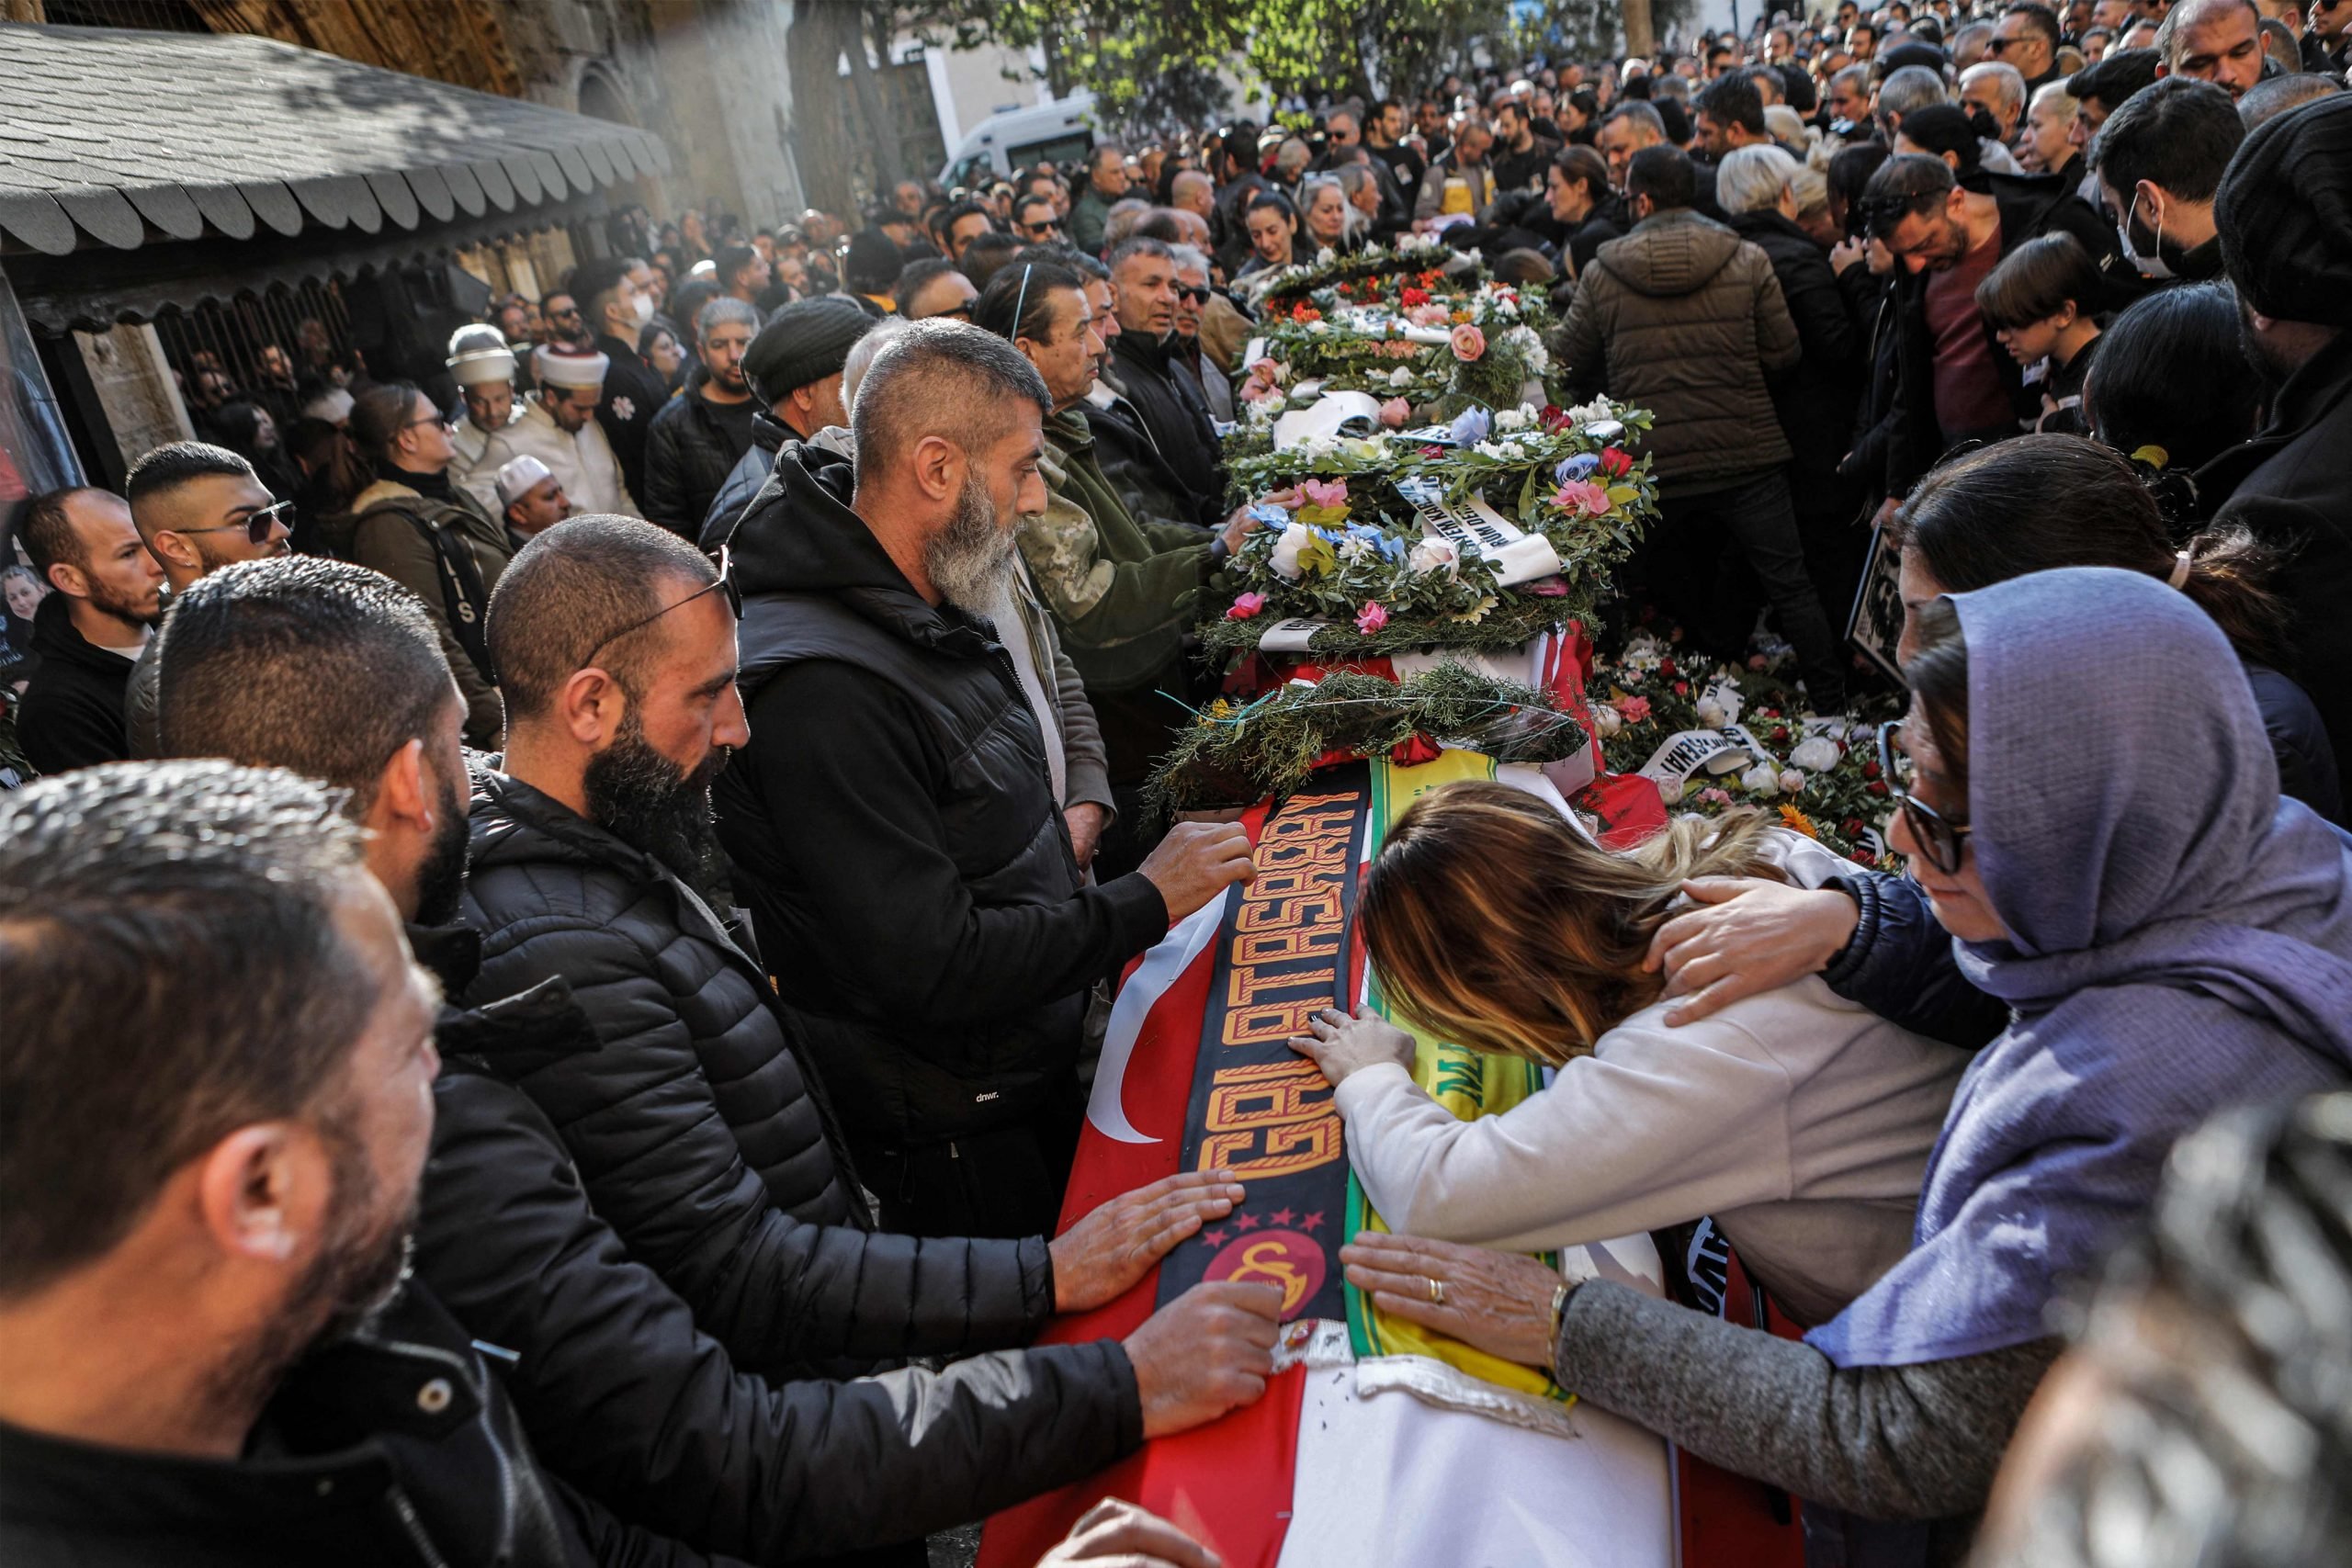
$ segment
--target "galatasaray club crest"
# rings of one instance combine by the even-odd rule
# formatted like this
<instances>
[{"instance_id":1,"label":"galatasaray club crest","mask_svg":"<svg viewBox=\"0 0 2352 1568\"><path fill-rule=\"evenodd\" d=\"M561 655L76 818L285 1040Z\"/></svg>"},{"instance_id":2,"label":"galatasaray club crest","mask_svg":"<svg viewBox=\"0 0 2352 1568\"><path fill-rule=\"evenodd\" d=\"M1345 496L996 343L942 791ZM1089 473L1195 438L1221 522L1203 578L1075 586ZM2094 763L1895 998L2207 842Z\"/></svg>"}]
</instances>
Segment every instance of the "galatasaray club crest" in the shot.
<instances>
[{"instance_id":1,"label":"galatasaray club crest","mask_svg":"<svg viewBox=\"0 0 2352 1568\"><path fill-rule=\"evenodd\" d=\"M1284 1291L1281 1316L1286 1320L1295 1315L1321 1287L1328 1269L1323 1246L1296 1230L1274 1229L1237 1237L1226 1245L1210 1261L1202 1276L1208 1280L1232 1280L1239 1282L1277 1284Z\"/></svg>"}]
</instances>

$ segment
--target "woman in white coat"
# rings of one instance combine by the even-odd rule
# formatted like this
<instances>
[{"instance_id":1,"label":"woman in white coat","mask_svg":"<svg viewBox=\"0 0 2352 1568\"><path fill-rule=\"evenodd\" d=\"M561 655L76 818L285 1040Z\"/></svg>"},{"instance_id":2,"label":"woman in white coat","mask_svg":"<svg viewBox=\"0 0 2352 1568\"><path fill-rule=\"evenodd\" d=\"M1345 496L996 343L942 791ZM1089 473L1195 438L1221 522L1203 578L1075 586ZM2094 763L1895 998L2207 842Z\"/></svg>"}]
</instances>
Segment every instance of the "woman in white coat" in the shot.
<instances>
[{"instance_id":1,"label":"woman in white coat","mask_svg":"<svg viewBox=\"0 0 2352 1568\"><path fill-rule=\"evenodd\" d=\"M1504 1113L1460 1122L1412 1080L1413 1037L1373 1013L1326 1012L1294 1046L1315 1059L1334 1086L1356 1175L1386 1226L1396 1233L1532 1252L1713 1218L1786 1314L1807 1325L1830 1318L1908 1250L1921 1178L1966 1057L1838 998L1815 976L1746 999L1698 1023L1664 1027L1661 976L1642 966L1651 938L1691 877L1753 874L1814 886L1844 863L1816 843L1750 814L1680 821L1642 847L1604 851L1534 796L1498 784L1463 784L1432 793L1405 814L1372 868L1359 910L1368 954L1390 1007L1433 1037L1477 1050L1530 1058L1557 1069L1549 1087Z\"/></svg>"}]
</instances>

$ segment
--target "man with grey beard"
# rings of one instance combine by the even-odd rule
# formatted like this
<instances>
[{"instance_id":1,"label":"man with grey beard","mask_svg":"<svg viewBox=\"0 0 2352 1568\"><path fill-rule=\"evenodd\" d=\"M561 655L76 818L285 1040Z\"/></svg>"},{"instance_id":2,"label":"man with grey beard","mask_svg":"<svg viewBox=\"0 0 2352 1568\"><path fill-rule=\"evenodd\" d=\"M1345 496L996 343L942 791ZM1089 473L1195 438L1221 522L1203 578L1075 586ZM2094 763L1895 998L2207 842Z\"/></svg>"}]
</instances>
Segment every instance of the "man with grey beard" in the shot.
<instances>
[{"instance_id":1,"label":"man with grey beard","mask_svg":"<svg viewBox=\"0 0 2352 1568\"><path fill-rule=\"evenodd\" d=\"M1250 871L1247 836L1231 825L1182 825L1131 874L1087 885L1054 789L1050 705L1004 612L1019 522L1046 509L1042 424L1051 400L1038 370L1005 340L958 321L919 321L875 355L852 411L855 464L814 446L790 447L732 542L745 604L739 682L751 738L716 784L718 830L784 1007L828 1089L865 1184L880 1197L887 1224L919 1235L1019 1235L1051 1229L1074 1148L1082 1104L1075 1071L1087 988Z\"/></svg>"}]
</instances>

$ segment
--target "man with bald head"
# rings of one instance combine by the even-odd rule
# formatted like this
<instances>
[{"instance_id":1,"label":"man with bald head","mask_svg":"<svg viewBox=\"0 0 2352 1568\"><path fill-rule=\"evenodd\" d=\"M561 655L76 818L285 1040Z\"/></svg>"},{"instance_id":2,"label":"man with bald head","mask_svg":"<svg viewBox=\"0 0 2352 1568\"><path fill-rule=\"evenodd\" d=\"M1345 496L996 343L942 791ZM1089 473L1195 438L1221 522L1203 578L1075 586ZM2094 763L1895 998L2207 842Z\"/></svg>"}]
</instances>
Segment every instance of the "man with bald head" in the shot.
<instances>
[{"instance_id":1,"label":"man with bald head","mask_svg":"<svg viewBox=\"0 0 2352 1568\"><path fill-rule=\"evenodd\" d=\"M2211 82L2226 89L2234 102L2263 78L2266 59L2261 34L2261 15L2251 0L2182 0L2165 18L2156 36L2158 76L2179 75Z\"/></svg>"},{"instance_id":2,"label":"man with bald head","mask_svg":"<svg viewBox=\"0 0 2352 1568\"><path fill-rule=\"evenodd\" d=\"M1043 423L1052 401L1043 378L1013 344L959 321L916 321L873 356L850 414L854 463L806 445L780 453L773 483L738 529L734 559L745 602L738 685L748 712L750 739L718 781L719 829L786 1011L822 1076L865 1181L891 1226L922 1235L1020 1235L1053 1228L1081 1112L1075 1070L1088 987L1249 871L1249 842L1237 828L1181 824L1134 874L1091 885L1081 872L1049 769L1050 667L998 608L1014 589L1015 527L1046 508Z\"/></svg>"}]
</instances>

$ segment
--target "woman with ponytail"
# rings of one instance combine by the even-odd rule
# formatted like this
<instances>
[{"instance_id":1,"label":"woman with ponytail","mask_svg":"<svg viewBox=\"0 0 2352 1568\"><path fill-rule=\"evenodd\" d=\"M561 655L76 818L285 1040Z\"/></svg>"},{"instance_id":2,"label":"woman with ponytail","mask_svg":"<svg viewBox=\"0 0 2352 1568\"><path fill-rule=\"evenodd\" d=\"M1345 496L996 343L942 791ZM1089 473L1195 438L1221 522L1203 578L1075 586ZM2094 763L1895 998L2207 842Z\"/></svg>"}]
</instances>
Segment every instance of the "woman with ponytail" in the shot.
<instances>
[{"instance_id":1,"label":"woman with ponytail","mask_svg":"<svg viewBox=\"0 0 2352 1568\"><path fill-rule=\"evenodd\" d=\"M2254 691L2277 760L2282 794L2303 801L2330 821L2341 819L2342 803L2336 761L2316 707L2286 671L2288 612L2268 587L2280 558L2243 526L2212 527L2180 540L2170 536L2156 501L2122 456L2098 444L2064 436L2034 434L1947 461L1915 488L1890 525L1891 540L1902 549L1900 589L1905 614L1903 652L1914 646L1917 609L1944 594L1972 591L2030 573L2074 566L2110 566L2163 579L2214 619L2236 652Z\"/></svg>"}]
</instances>

